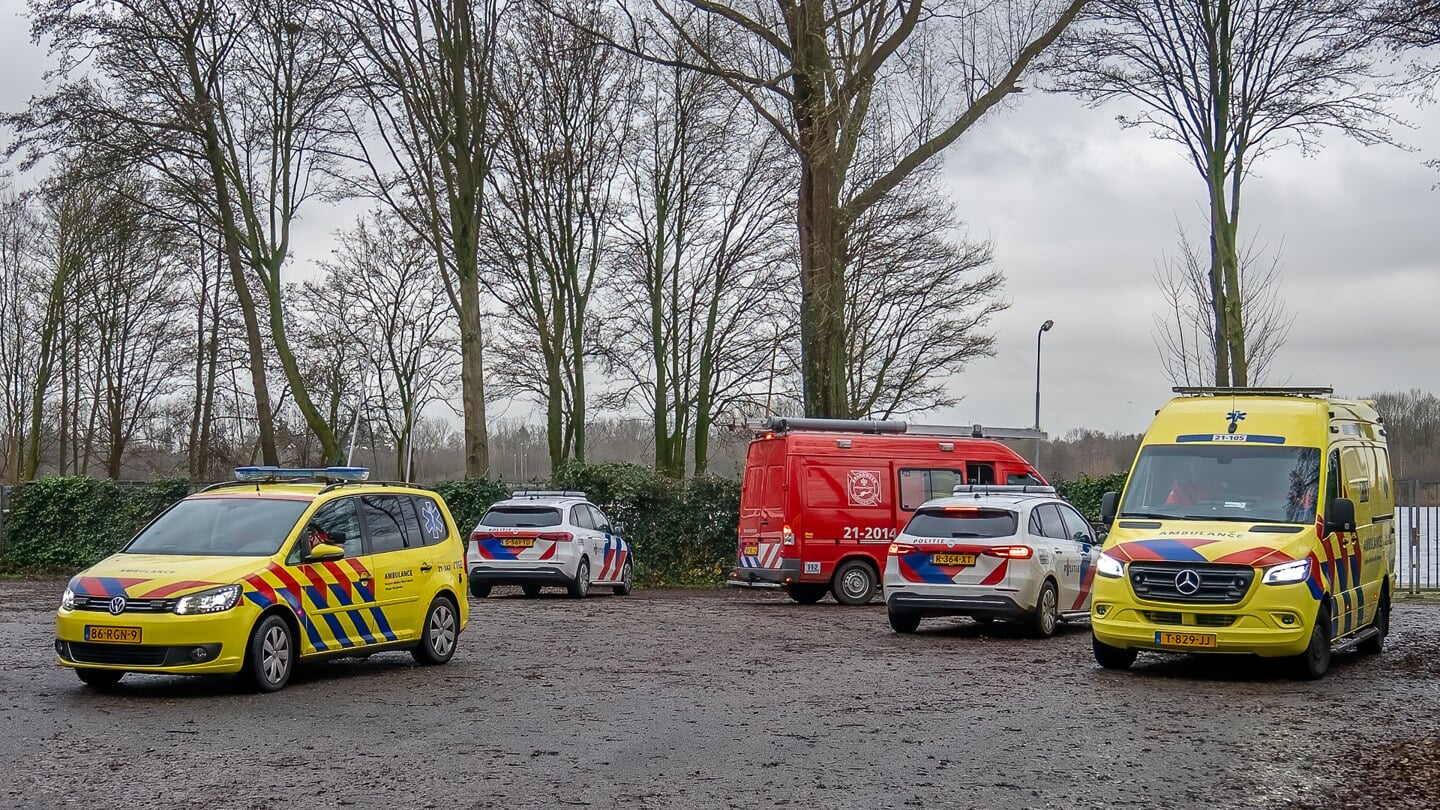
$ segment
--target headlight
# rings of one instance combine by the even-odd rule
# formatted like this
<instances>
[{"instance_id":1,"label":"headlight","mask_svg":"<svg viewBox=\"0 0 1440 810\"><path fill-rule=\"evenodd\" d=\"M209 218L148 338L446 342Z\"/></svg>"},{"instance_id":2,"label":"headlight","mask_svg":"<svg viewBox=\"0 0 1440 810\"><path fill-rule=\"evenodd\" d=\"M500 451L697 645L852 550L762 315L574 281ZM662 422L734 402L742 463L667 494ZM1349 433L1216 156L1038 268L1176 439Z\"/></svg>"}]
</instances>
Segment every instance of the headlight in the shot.
<instances>
[{"instance_id":1,"label":"headlight","mask_svg":"<svg viewBox=\"0 0 1440 810\"><path fill-rule=\"evenodd\" d=\"M1263 584L1289 584L1304 581L1310 576L1310 561L1306 559L1274 566L1268 569L1263 578Z\"/></svg>"},{"instance_id":2,"label":"headlight","mask_svg":"<svg viewBox=\"0 0 1440 810\"><path fill-rule=\"evenodd\" d=\"M1119 578L1124 576L1124 570L1123 563L1119 560L1105 553L1100 553L1097 565L1097 573L1102 576L1113 578Z\"/></svg>"},{"instance_id":3,"label":"headlight","mask_svg":"<svg viewBox=\"0 0 1440 810\"><path fill-rule=\"evenodd\" d=\"M60 606L62 610L73 610L74 606L74 598L75 594L71 588L67 586L62 595Z\"/></svg>"},{"instance_id":4,"label":"headlight","mask_svg":"<svg viewBox=\"0 0 1440 810\"><path fill-rule=\"evenodd\" d=\"M174 607L174 613L181 615L211 613L224 611L232 608L238 603L241 592L240 585L229 585L184 596L178 599Z\"/></svg>"}]
</instances>

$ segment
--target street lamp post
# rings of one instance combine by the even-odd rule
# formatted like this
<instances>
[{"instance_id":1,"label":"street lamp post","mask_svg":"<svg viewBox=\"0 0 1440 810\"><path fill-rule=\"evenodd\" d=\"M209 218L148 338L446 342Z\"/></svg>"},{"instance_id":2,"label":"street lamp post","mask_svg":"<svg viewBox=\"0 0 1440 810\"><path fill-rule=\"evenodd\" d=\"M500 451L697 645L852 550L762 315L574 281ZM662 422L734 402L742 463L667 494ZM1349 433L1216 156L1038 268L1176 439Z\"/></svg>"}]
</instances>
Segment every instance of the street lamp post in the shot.
<instances>
[{"instance_id":1,"label":"street lamp post","mask_svg":"<svg viewBox=\"0 0 1440 810\"><path fill-rule=\"evenodd\" d=\"M1054 325L1054 321L1047 319L1039 328L1037 335L1035 406L1034 429L1038 432L1040 428L1041 362L1041 339L1044 333L1050 330ZM1041 444L1041 438L1037 435L1035 441L1034 466L1039 473Z\"/></svg>"}]
</instances>

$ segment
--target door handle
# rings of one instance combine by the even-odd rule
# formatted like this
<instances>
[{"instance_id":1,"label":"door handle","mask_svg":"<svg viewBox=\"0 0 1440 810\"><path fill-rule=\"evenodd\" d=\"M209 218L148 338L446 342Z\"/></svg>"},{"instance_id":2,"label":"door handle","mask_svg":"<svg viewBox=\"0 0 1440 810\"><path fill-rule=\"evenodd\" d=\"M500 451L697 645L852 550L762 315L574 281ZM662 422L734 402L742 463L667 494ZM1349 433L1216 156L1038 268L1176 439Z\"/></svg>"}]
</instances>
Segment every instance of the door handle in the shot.
<instances>
[{"instance_id":1,"label":"door handle","mask_svg":"<svg viewBox=\"0 0 1440 810\"><path fill-rule=\"evenodd\" d=\"M431 571L433 567L428 563L422 563L419 569L422 572L427 572Z\"/></svg>"}]
</instances>

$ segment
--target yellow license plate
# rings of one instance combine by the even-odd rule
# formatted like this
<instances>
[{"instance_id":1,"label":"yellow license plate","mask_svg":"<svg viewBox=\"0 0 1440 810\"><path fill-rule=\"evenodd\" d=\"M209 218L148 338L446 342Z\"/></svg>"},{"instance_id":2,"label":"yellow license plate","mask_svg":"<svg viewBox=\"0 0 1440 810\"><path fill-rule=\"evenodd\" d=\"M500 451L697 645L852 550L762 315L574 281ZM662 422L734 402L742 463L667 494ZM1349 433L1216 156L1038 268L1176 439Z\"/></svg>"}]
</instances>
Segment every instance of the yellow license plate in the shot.
<instances>
[{"instance_id":1,"label":"yellow license plate","mask_svg":"<svg viewBox=\"0 0 1440 810\"><path fill-rule=\"evenodd\" d=\"M533 547L535 540L532 538L504 538L502 541L502 547L525 548Z\"/></svg>"},{"instance_id":2,"label":"yellow license plate","mask_svg":"<svg viewBox=\"0 0 1440 810\"><path fill-rule=\"evenodd\" d=\"M972 566L976 564L976 554L953 554L941 553L932 555L932 562L937 565L968 566Z\"/></svg>"},{"instance_id":3,"label":"yellow license plate","mask_svg":"<svg viewBox=\"0 0 1440 810\"><path fill-rule=\"evenodd\" d=\"M1217 636L1212 634L1156 631L1155 636L1155 643L1163 646L1204 649L1217 647Z\"/></svg>"},{"instance_id":4,"label":"yellow license plate","mask_svg":"<svg viewBox=\"0 0 1440 810\"><path fill-rule=\"evenodd\" d=\"M747 545L743 547L743 556L757 556L759 553L759 546L758 545Z\"/></svg>"},{"instance_id":5,"label":"yellow license plate","mask_svg":"<svg viewBox=\"0 0 1440 810\"><path fill-rule=\"evenodd\" d=\"M96 626L88 625L84 629L85 640L89 642L117 644L139 644L141 640L141 627Z\"/></svg>"}]
</instances>

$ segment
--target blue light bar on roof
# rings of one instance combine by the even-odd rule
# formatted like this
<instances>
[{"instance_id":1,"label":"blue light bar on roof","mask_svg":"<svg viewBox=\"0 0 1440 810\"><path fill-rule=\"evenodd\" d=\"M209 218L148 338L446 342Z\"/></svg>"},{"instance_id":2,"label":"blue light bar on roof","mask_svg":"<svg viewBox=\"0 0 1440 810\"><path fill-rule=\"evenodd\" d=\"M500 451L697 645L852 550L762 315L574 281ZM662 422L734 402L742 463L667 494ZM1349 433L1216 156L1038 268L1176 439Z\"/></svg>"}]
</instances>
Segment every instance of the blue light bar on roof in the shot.
<instances>
[{"instance_id":1,"label":"blue light bar on roof","mask_svg":"<svg viewBox=\"0 0 1440 810\"><path fill-rule=\"evenodd\" d=\"M249 466L234 469L235 479L242 481L284 481L308 479L313 480L342 481L366 481L369 476L369 468L357 467L295 468L285 468L274 466Z\"/></svg>"}]
</instances>

